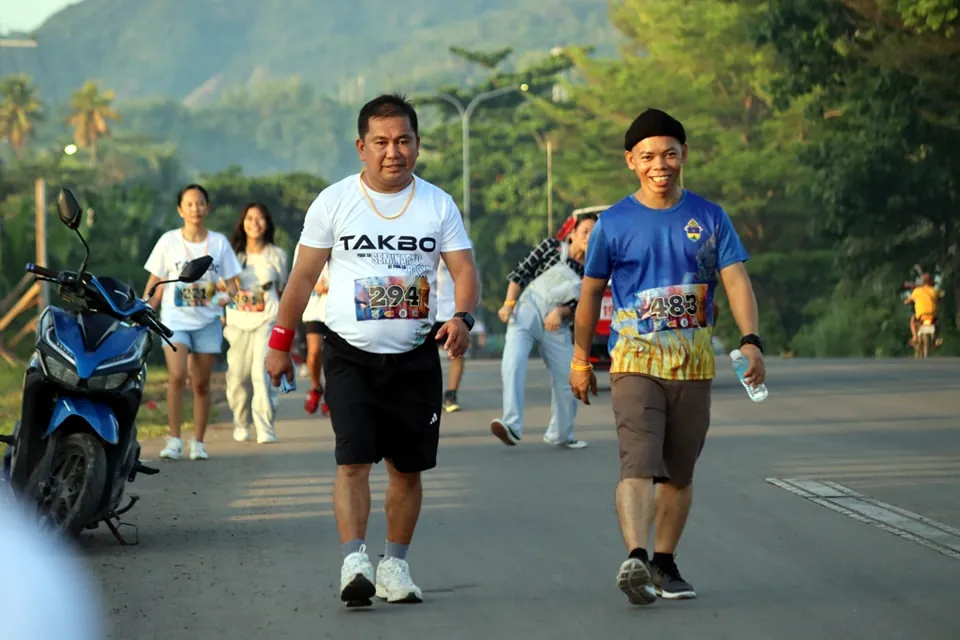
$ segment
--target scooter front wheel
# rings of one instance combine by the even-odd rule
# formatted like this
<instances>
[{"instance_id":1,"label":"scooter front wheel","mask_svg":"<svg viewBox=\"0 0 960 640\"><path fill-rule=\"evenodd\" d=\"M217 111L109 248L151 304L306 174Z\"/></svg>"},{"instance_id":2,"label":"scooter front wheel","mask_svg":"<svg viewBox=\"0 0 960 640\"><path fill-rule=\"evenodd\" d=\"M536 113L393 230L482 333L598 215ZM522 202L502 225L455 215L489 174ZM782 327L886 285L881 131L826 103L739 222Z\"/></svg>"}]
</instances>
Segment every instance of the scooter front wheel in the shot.
<instances>
[{"instance_id":1,"label":"scooter front wheel","mask_svg":"<svg viewBox=\"0 0 960 640\"><path fill-rule=\"evenodd\" d=\"M47 525L75 537L81 532L95 514L106 484L107 465L106 454L99 439L90 433L73 433L60 441L54 453L49 476L41 478L39 469L32 474L28 483L41 517Z\"/></svg>"}]
</instances>

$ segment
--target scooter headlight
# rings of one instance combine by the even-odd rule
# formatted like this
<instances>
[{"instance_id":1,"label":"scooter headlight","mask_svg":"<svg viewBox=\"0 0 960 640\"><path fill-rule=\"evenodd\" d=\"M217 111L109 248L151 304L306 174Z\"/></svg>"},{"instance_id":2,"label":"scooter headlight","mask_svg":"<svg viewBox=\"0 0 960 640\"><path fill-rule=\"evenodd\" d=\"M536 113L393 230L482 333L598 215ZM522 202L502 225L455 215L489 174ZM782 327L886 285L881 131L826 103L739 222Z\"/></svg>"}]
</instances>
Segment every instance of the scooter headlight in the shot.
<instances>
[{"instance_id":1,"label":"scooter headlight","mask_svg":"<svg viewBox=\"0 0 960 640\"><path fill-rule=\"evenodd\" d=\"M43 367L48 377L68 387L73 388L78 386L80 378L74 369L69 365L62 362L56 358L45 355L42 358Z\"/></svg>"},{"instance_id":2,"label":"scooter headlight","mask_svg":"<svg viewBox=\"0 0 960 640\"><path fill-rule=\"evenodd\" d=\"M96 375L91 377L87 382L87 389L94 391L110 391L115 390L123 386L130 377L130 372L124 372L122 373L115 373L103 375Z\"/></svg>"},{"instance_id":3,"label":"scooter headlight","mask_svg":"<svg viewBox=\"0 0 960 640\"><path fill-rule=\"evenodd\" d=\"M78 388L80 384L80 379L74 368L53 357L44 355L42 359L44 368L48 377L69 388ZM131 372L122 372L91 376L86 382L86 388L91 391L113 391L123 386L131 376Z\"/></svg>"}]
</instances>

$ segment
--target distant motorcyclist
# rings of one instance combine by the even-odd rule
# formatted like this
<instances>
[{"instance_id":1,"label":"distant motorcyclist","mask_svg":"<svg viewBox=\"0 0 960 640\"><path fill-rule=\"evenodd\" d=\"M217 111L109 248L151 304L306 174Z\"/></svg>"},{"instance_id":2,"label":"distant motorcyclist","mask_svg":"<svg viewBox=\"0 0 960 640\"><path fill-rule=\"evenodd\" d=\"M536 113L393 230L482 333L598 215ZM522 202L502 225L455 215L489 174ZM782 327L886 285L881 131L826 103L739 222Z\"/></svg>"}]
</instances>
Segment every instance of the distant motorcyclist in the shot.
<instances>
[{"instance_id":1,"label":"distant motorcyclist","mask_svg":"<svg viewBox=\"0 0 960 640\"><path fill-rule=\"evenodd\" d=\"M921 280L922 284L915 286L905 300L904 304L914 303L914 313L910 321L911 337L911 344L916 346L918 339L918 330L924 320L931 320L935 327L935 343L938 347L941 343L939 321L937 314L938 300L943 297L943 293L935 289L933 277L928 273L923 273Z\"/></svg>"}]
</instances>

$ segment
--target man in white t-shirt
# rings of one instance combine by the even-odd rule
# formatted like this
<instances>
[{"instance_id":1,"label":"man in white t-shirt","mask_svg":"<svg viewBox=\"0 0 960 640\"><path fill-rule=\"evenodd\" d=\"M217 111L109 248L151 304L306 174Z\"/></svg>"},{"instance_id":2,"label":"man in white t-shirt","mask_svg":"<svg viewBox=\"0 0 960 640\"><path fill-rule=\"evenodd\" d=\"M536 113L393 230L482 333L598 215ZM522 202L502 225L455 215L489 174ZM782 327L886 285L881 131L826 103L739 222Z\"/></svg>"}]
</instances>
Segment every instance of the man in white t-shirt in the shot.
<instances>
[{"instance_id":1,"label":"man in white t-shirt","mask_svg":"<svg viewBox=\"0 0 960 640\"><path fill-rule=\"evenodd\" d=\"M270 339L267 367L275 385L294 374L289 352L295 328L324 266L329 262L330 280L324 329L323 365L338 468L334 488L334 504L342 553L340 597L349 606L368 605L375 594L389 602L421 602L422 590L413 582L405 556L420 512L422 493L420 473L436 466L443 387L442 369L435 341L440 341L452 359L467 350L479 284L471 244L452 196L413 174L420 145L416 110L400 95L383 95L365 104L359 115L357 148L365 169L324 189L306 213L298 257L282 297L277 325ZM370 507L369 473L372 465L385 458L389 479L386 502L387 536L385 552L375 574L364 543ZM433 326L437 311L436 272L442 258L454 280L455 312L436 332Z\"/></svg>"}]
</instances>

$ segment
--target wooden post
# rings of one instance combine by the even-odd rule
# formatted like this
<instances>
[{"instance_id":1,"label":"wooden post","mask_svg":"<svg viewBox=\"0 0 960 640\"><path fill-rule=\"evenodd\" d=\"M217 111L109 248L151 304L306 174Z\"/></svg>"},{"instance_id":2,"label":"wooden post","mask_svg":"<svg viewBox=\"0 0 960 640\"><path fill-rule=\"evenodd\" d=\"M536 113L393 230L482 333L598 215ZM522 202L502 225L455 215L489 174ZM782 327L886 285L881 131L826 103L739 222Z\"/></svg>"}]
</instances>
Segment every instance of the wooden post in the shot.
<instances>
[{"instance_id":1,"label":"wooden post","mask_svg":"<svg viewBox=\"0 0 960 640\"><path fill-rule=\"evenodd\" d=\"M46 187L44 178L37 178L35 183L36 249L36 256L35 263L40 266L48 267L46 233ZM47 283L41 283L38 304L39 311L41 312L49 305L49 289Z\"/></svg>"},{"instance_id":2,"label":"wooden post","mask_svg":"<svg viewBox=\"0 0 960 640\"><path fill-rule=\"evenodd\" d=\"M552 143L548 133L546 142L547 164L547 222L548 226L547 235L549 237L553 235L553 209L552 178Z\"/></svg>"}]
</instances>

